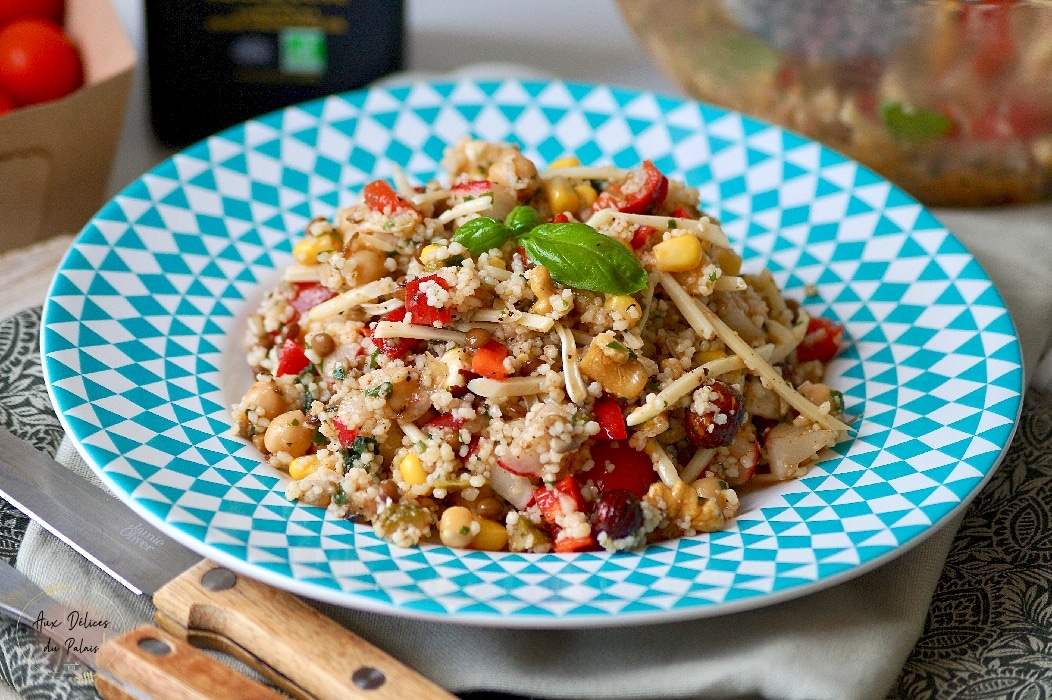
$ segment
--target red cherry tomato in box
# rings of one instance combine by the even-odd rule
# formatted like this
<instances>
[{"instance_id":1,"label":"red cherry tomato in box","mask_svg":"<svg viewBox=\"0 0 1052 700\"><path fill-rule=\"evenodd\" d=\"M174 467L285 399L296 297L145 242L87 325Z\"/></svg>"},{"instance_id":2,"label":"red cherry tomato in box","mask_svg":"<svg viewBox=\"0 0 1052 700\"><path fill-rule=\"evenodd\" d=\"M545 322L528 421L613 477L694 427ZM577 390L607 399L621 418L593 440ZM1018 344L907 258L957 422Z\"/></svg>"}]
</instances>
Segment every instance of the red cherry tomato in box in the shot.
<instances>
[{"instance_id":1,"label":"red cherry tomato in box","mask_svg":"<svg viewBox=\"0 0 1052 700\"><path fill-rule=\"evenodd\" d=\"M651 213L659 208L667 196L669 185L668 179L658 170L651 161L647 160L643 164L641 171L622 184L614 184L598 196L593 206L593 211L612 208L624 213L641 214Z\"/></svg>"},{"instance_id":2,"label":"red cherry tomato in box","mask_svg":"<svg viewBox=\"0 0 1052 700\"><path fill-rule=\"evenodd\" d=\"M582 484L592 481L602 494L617 489L627 490L642 498L657 478L651 458L644 452L637 451L624 443L596 441L591 447L591 455L595 466L576 474L577 481Z\"/></svg>"},{"instance_id":3,"label":"red cherry tomato in box","mask_svg":"<svg viewBox=\"0 0 1052 700\"><path fill-rule=\"evenodd\" d=\"M293 375L297 375L312 364L304 351L303 347L292 338L287 338L284 343L279 353L278 365L274 376Z\"/></svg>"},{"instance_id":4,"label":"red cherry tomato in box","mask_svg":"<svg viewBox=\"0 0 1052 700\"><path fill-rule=\"evenodd\" d=\"M31 18L14 21L0 30L0 87L19 105L30 105L61 98L71 93L83 84L83 68L78 50L58 25L46 20Z\"/></svg>"},{"instance_id":5,"label":"red cherry tomato in box","mask_svg":"<svg viewBox=\"0 0 1052 700\"><path fill-rule=\"evenodd\" d=\"M796 350L798 362L803 362L814 360L825 362L832 360L839 350L844 336L844 328L841 324L823 317L812 317L809 322L805 337Z\"/></svg>"},{"instance_id":6,"label":"red cherry tomato in box","mask_svg":"<svg viewBox=\"0 0 1052 700\"><path fill-rule=\"evenodd\" d=\"M18 106L11 97L2 91L0 91L0 116L8 112L15 110Z\"/></svg>"},{"instance_id":7,"label":"red cherry tomato in box","mask_svg":"<svg viewBox=\"0 0 1052 700\"><path fill-rule=\"evenodd\" d=\"M437 275L428 275L407 282L405 288L405 310L412 315L412 324L417 325L433 326L436 322L440 325L448 325L452 320L452 309L448 306L437 308L430 304L425 293L420 289L423 284L429 282L434 282L444 290L449 290L449 284L443 279Z\"/></svg>"},{"instance_id":8,"label":"red cherry tomato in box","mask_svg":"<svg viewBox=\"0 0 1052 700\"><path fill-rule=\"evenodd\" d=\"M47 19L57 24L62 24L64 13L64 0L3 0L0 4L0 27L14 20L29 17L34 17Z\"/></svg>"}]
</instances>

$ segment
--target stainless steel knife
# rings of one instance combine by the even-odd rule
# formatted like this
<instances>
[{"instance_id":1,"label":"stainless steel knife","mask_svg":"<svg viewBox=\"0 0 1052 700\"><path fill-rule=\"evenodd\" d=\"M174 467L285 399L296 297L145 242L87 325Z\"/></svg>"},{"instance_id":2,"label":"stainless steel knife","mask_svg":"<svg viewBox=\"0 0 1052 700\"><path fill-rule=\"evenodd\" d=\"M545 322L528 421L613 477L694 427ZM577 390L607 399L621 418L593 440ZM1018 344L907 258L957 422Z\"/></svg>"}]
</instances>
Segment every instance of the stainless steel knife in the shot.
<instances>
[{"instance_id":1,"label":"stainless steel knife","mask_svg":"<svg viewBox=\"0 0 1052 700\"><path fill-rule=\"evenodd\" d=\"M78 672L81 664L95 677L84 680L93 684L103 698L202 698L238 700L281 700L281 695L159 629L145 625L120 633L108 626L77 623L87 613L68 606L53 598L22 573L6 562L0 560L0 612L32 628L55 643L45 647L44 652L52 655L60 670L70 674Z\"/></svg>"},{"instance_id":2,"label":"stainless steel knife","mask_svg":"<svg viewBox=\"0 0 1052 700\"><path fill-rule=\"evenodd\" d=\"M332 698L365 697L380 700L454 698L445 690L292 595L260 583L203 559L151 526L115 497L90 483L4 429L0 427L0 495L138 595L152 594L157 625L197 646L218 649L241 659L291 695L301 698Z\"/></svg>"}]
</instances>

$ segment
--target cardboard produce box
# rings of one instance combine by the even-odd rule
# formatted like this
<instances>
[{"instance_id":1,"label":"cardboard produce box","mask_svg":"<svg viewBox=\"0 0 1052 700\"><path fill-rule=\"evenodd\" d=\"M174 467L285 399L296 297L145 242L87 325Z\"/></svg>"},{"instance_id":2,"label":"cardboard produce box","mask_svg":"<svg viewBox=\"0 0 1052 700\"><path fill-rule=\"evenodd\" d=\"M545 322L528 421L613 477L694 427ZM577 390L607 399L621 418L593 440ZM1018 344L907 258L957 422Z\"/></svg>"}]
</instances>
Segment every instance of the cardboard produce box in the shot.
<instances>
[{"instance_id":1,"label":"cardboard produce box","mask_svg":"<svg viewBox=\"0 0 1052 700\"><path fill-rule=\"evenodd\" d=\"M85 85L63 99L13 110L0 118L0 251L21 247L64 233L76 233L103 204L123 122L137 56L111 0L66 0L65 29L80 50L85 72Z\"/></svg>"}]
</instances>

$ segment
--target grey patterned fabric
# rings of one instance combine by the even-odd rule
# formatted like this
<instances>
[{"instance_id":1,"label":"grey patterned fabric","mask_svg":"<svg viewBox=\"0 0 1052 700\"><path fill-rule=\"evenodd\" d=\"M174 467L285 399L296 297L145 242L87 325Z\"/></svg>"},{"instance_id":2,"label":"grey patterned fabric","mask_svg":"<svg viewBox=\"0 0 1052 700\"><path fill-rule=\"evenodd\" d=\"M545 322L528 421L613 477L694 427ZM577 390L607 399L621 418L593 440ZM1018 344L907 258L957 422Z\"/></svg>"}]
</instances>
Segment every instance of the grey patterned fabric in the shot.
<instances>
[{"instance_id":1,"label":"grey patterned fabric","mask_svg":"<svg viewBox=\"0 0 1052 700\"><path fill-rule=\"evenodd\" d=\"M969 509L955 539L931 605L926 627L887 700L954 698L1029 700L1052 698L1052 398L1031 392L1025 401L1018 432L1001 467ZM40 311L37 307L0 322L0 421L11 431L53 454L63 434L46 395L38 353ZM92 688L77 685L53 668L31 630L0 618L0 679L27 699L96 698ZM26 518L0 499L0 556L12 563L26 529ZM463 694L472 700L499 700L511 697L492 693Z\"/></svg>"}]
</instances>

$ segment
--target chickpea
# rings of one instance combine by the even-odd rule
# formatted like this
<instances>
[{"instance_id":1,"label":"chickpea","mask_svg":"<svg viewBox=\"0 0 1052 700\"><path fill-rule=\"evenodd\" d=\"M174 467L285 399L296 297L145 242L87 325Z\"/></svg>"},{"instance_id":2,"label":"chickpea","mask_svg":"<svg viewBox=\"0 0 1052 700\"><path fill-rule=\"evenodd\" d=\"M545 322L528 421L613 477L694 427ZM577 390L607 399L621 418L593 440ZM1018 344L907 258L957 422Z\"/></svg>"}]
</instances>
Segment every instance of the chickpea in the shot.
<instances>
[{"instance_id":1,"label":"chickpea","mask_svg":"<svg viewBox=\"0 0 1052 700\"><path fill-rule=\"evenodd\" d=\"M318 356L322 358L332 354L336 350L336 345L335 341L331 335L323 331L312 336L311 341L311 347Z\"/></svg>"},{"instance_id":2,"label":"chickpea","mask_svg":"<svg viewBox=\"0 0 1052 700\"><path fill-rule=\"evenodd\" d=\"M243 402L246 406L253 407L265 417L272 418L288 410L288 402L273 383L269 381L258 381L246 392Z\"/></svg>"},{"instance_id":3,"label":"chickpea","mask_svg":"<svg viewBox=\"0 0 1052 700\"><path fill-rule=\"evenodd\" d=\"M312 444L313 430L307 425L304 413L300 410L293 410L284 413L273 419L268 427L264 436L264 445L269 453L285 452L294 457L305 455Z\"/></svg>"},{"instance_id":4,"label":"chickpea","mask_svg":"<svg viewBox=\"0 0 1052 700\"><path fill-rule=\"evenodd\" d=\"M380 279L388 274L385 264L386 256L382 253L371 248L361 247L352 251L349 256L348 261L351 265L350 282L355 285L362 285Z\"/></svg>"},{"instance_id":5,"label":"chickpea","mask_svg":"<svg viewBox=\"0 0 1052 700\"><path fill-rule=\"evenodd\" d=\"M468 546L480 530L480 526L469 509L463 506L451 506L443 511L438 524L439 538L445 546L462 548Z\"/></svg>"}]
</instances>

